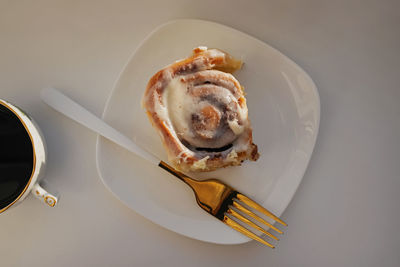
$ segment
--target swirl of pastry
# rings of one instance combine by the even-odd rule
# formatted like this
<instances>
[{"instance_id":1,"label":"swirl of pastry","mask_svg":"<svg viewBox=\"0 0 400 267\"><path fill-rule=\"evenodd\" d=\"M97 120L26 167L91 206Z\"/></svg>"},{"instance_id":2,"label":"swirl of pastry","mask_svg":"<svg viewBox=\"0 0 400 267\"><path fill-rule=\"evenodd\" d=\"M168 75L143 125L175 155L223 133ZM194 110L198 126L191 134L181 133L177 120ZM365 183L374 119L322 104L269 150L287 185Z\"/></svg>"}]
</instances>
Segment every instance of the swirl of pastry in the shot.
<instances>
[{"instance_id":1,"label":"swirl of pastry","mask_svg":"<svg viewBox=\"0 0 400 267\"><path fill-rule=\"evenodd\" d=\"M157 72L149 81L143 99L143 104L146 109L150 120L159 133L168 153L169 161L178 169L185 171L209 171L232 165L240 165L245 159L257 160L258 156L257 147L252 141L252 131L248 116L248 111L242 87L231 73L241 67L242 63L221 50L200 47L193 50L193 55L189 58L178 61Z\"/></svg>"}]
</instances>

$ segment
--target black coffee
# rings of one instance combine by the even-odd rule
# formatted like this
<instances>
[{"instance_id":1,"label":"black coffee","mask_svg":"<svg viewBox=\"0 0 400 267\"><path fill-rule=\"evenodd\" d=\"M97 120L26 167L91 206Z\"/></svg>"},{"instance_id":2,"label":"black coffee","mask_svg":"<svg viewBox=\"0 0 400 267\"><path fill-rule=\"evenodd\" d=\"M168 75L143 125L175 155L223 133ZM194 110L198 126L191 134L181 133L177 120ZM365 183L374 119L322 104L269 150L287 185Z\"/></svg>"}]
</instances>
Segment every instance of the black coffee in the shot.
<instances>
[{"instance_id":1,"label":"black coffee","mask_svg":"<svg viewBox=\"0 0 400 267\"><path fill-rule=\"evenodd\" d=\"M32 143L29 135L25 128L17 116L11 111L0 103L0 211L11 203L22 193L30 178L33 170L33 160L34 156Z\"/></svg>"}]
</instances>

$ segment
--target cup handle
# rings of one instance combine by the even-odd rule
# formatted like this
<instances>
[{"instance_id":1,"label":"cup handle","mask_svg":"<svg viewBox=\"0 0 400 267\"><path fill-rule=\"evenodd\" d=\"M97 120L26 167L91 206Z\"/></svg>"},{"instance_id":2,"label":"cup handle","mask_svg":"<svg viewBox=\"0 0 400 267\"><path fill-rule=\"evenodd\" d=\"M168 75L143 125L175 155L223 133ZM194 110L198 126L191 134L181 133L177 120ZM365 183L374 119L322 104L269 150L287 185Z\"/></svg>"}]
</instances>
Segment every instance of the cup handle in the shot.
<instances>
[{"instance_id":1,"label":"cup handle","mask_svg":"<svg viewBox=\"0 0 400 267\"><path fill-rule=\"evenodd\" d=\"M57 203L59 198L49 193L37 183L33 186L33 187L31 191L34 196L45 203L46 204L51 207L54 207Z\"/></svg>"}]
</instances>

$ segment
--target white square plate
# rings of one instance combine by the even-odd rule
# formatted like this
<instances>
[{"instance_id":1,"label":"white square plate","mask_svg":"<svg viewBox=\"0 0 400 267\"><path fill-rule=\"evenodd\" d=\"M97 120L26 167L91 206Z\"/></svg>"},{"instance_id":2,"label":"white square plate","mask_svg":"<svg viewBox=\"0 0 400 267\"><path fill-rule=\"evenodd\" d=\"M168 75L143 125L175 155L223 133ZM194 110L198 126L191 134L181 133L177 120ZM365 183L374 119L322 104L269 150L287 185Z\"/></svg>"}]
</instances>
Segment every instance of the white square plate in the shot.
<instances>
[{"instance_id":1,"label":"white square plate","mask_svg":"<svg viewBox=\"0 0 400 267\"><path fill-rule=\"evenodd\" d=\"M272 47L240 31L212 22L196 20L177 20L162 25L153 31L134 52L112 91L104 110L103 119L117 129L166 161L166 154L158 135L151 125L141 105L141 99L149 78L163 67L190 54L193 48L201 45L224 50L244 61L244 67L234 75L245 88L250 120L252 121L254 142L258 145L261 157L257 162L244 162L241 167L231 167L208 173L192 175L200 179L213 177L218 178L251 197L279 216L283 213L293 196L305 172L315 144L319 126L320 104L317 89L310 77L295 63ZM247 242L248 238L234 231L198 207L190 188L167 173L99 136L97 146L97 161L99 174L106 187L119 199L129 207L150 220L166 228L186 236L204 241L222 244L237 244Z\"/></svg>"}]
</instances>

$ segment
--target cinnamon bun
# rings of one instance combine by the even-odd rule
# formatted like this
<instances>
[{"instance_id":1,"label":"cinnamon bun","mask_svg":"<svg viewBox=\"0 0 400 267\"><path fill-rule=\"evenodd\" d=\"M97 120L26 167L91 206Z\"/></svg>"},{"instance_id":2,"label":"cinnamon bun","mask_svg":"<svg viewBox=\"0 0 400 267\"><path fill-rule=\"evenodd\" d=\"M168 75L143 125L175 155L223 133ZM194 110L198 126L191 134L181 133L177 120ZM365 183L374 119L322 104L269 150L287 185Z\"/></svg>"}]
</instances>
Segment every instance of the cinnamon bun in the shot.
<instances>
[{"instance_id":1,"label":"cinnamon bun","mask_svg":"<svg viewBox=\"0 0 400 267\"><path fill-rule=\"evenodd\" d=\"M225 166L240 165L245 159L257 160L259 156L256 145L252 142L252 130L248 115L248 111L244 94L243 88L231 73L241 68L242 63L223 51L216 49L208 49L204 47L194 48L192 56L185 59L177 61L156 73L149 81L143 99L143 105L152 124L158 132L167 151L169 161L178 169L184 171L211 171Z\"/></svg>"}]
</instances>

